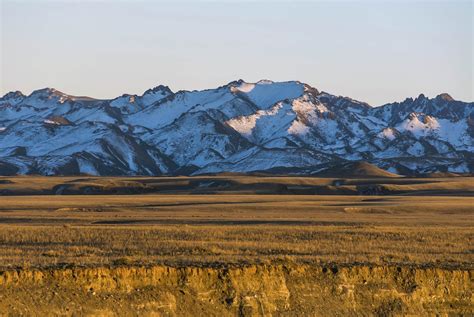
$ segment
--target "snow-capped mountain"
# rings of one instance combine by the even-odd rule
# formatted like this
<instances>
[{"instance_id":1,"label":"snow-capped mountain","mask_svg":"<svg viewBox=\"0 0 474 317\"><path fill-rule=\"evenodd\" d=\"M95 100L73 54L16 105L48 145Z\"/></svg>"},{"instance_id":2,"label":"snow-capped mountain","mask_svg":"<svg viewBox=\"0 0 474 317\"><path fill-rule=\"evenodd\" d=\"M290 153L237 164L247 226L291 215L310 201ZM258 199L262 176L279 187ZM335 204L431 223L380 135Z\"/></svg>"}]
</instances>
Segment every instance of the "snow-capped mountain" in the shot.
<instances>
[{"instance_id":1,"label":"snow-capped mountain","mask_svg":"<svg viewBox=\"0 0 474 317\"><path fill-rule=\"evenodd\" d=\"M19 92L10 92L0 99L0 174L33 174L56 175L60 174L127 175L196 174L206 173L267 171L271 172L316 173L338 162L355 161L366 161L395 173L406 174L446 171L464 173L474 173L474 104L455 100L446 93L431 99L421 95L416 98L376 107L349 98L328 94L298 81L276 82L263 80L253 84L238 80L216 89L172 92L166 85L147 90L143 95L123 95L114 99L106 100L72 96L50 88L38 90L26 96Z\"/></svg>"}]
</instances>

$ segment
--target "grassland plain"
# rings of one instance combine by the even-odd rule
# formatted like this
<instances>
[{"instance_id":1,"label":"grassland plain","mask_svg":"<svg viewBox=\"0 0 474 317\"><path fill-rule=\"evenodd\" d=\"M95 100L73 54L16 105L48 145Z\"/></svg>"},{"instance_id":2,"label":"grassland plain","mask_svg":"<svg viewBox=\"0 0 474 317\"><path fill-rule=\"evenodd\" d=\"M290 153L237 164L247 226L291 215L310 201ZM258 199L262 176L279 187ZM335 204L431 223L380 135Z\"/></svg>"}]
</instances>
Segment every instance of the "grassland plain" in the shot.
<instances>
[{"instance_id":1,"label":"grassland plain","mask_svg":"<svg viewBox=\"0 0 474 317\"><path fill-rule=\"evenodd\" d=\"M5 196L0 197L0 312L6 315L209 315L242 316L295 315L327 315L328 310L340 315L394 315L473 314L474 240L474 204L472 178L459 177L442 179L338 179L283 177L208 176L197 178L77 178L17 177L0 178L0 188ZM384 195L359 195L361 188L390 188ZM331 188L332 195L302 195L310 191L321 191ZM335 195L348 190L349 195Z\"/></svg>"}]
</instances>

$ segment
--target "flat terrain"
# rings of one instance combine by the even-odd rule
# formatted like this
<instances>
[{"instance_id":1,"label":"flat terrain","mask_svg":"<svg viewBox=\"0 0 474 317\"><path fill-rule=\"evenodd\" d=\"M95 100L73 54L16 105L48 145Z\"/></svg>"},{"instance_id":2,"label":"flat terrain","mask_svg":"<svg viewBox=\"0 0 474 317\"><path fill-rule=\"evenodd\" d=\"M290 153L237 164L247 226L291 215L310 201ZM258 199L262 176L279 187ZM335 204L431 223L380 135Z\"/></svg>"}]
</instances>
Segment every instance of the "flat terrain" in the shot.
<instances>
[{"instance_id":1,"label":"flat terrain","mask_svg":"<svg viewBox=\"0 0 474 317\"><path fill-rule=\"evenodd\" d=\"M414 264L439 266L473 267L474 260L474 197L468 194L472 187L472 178L420 179L345 179L341 180L318 178L221 176L192 178L110 178L12 177L0 179L1 189L18 195L0 197L0 266L5 268L80 265L156 264L183 265L196 264L261 263L266 261L281 260L310 263L339 263ZM327 186L336 182L346 185L334 186L336 194L341 187L359 184L402 188L405 194L372 196L348 195L257 194L259 190L278 192L284 185L287 190L293 186ZM137 188L141 186L154 188L154 193L135 195L102 194L122 188ZM72 195L51 195L53 187L71 185ZM218 182L217 194L188 195ZM101 194L77 195L86 188L102 188ZM29 192L42 195L25 195ZM427 191L438 196L426 195Z\"/></svg>"},{"instance_id":2,"label":"flat terrain","mask_svg":"<svg viewBox=\"0 0 474 317\"><path fill-rule=\"evenodd\" d=\"M279 177L227 175L222 176L155 178L39 177L0 177L0 262L0 311L8 315L161 316L219 315L224 316L323 316L330 312L340 315L471 315L474 311L472 300L474 260L474 187L472 178L462 177L416 179L403 178L351 179Z\"/></svg>"}]
</instances>

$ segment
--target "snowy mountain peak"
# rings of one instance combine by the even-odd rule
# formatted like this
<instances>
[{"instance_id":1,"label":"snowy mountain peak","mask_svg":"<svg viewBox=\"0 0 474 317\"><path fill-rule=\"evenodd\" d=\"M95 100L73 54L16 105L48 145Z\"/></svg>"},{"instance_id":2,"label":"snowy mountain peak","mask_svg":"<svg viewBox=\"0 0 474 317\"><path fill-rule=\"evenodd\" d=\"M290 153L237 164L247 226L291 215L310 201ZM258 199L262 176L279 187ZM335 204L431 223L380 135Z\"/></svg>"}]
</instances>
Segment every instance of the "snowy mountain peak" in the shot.
<instances>
[{"instance_id":1,"label":"snowy mountain peak","mask_svg":"<svg viewBox=\"0 0 474 317\"><path fill-rule=\"evenodd\" d=\"M19 91L13 91L6 94L1 98L0 99L0 105L8 105L13 106L22 102L26 97L24 94Z\"/></svg>"},{"instance_id":2,"label":"snowy mountain peak","mask_svg":"<svg viewBox=\"0 0 474 317\"><path fill-rule=\"evenodd\" d=\"M144 175L266 171L280 171L296 173L315 173L336 164L363 160L396 173L413 174L434 171L465 173L474 173L474 104L454 100L446 93L430 99L423 95L374 108L363 102L325 92L298 81L274 82L265 79L254 83L238 80L217 88L198 91L181 91L174 93L166 86L161 85L146 91L141 96L125 94L114 99L102 100L68 95L52 88L37 90L27 97L18 92L9 93L0 100L0 165L15 166L17 173L57 174Z\"/></svg>"},{"instance_id":3,"label":"snowy mountain peak","mask_svg":"<svg viewBox=\"0 0 474 317\"><path fill-rule=\"evenodd\" d=\"M48 105L53 106L57 104L63 104L67 102L70 102L74 101L73 96L68 95L56 89L52 88L44 88L37 90L33 91L25 100L28 104L35 106L44 106Z\"/></svg>"},{"instance_id":4,"label":"snowy mountain peak","mask_svg":"<svg viewBox=\"0 0 474 317\"><path fill-rule=\"evenodd\" d=\"M314 87L311 86L307 84L304 84L304 92L310 94L314 96L320 95L322 93L319 90Z\"/></svg>"},{"instance_id":5,"label":"snowy mountain peak","mask_svg":"<svg viewBox=\"0 0 474 317\"><path fill-rule=\"evenodd\" d=\"M152 88L145 91L142 96L150 94L155 94L159 92L163 93L164 94L168 94L168 95L173 93L169 87L164 85L159 85L157 86Z\"/></svg>"},{"instance_id":6,"label":"snowy mountain peak","mask_svg":"<svg viewBox=\"0 0 474 317\"><path fill-rule=\"evenodd\" d=\"M305 85L299 82L294 81L280 82L275 82L267 80L262 80L256 83L238 82L230 87L231 92L247 99L254 104L260 109L267 109L280 101L294 99L302 96L305 90Z\"/></svg>"},{"instance_id":7,"label":"snowy mountain peak","mask_svg":"<svg viewBox=\"0 0 474 317\"><path fill-rule=\"evenodd\" d=\"M422 93L420 93L416 99L417 100L423 100L428 98Z\"/></svg>"},{"instance_id":8,"label":"snowy mountain peak","mask_svg":"<svg viewBox=\"0 0 474 317\"><path fill-rule=\"evenodd\" d=\"M45 101L50 100L55 101L53 100L58 100L60 104L67 102L75 102L84 103L99 102L104 100L96 99L91 97L85 96L76 96L64 93L54 88L45 88L33 91L30 95L26 97L26 100L31 103L34 103L37 99Z\"/></svg>"},{"instance_id":9,"label":"snowy mountain peak","mask_svg":"<svg viewBox=\"0 0 474 317\"><path fill-rule=\"evenodd\" d=\"M173 93L169 87L164 85L160 85L153 88L146 90L140 98L140 100L144 106L148 106L163 99L172 95L173 95Z\"/></svg>"},{"instance_id":10,"label":"snowy mountain peak","mask_svg":"<svg viewBox=\"0 0 474 317\"><path fill-rule=\"evenodd\" d=\"M422 93L413 101L418 104L423 105L429 102L431 100Z\"/></svg>"},{"instance_id":11,"label":"snowy mountain peak","mask_svg":"<svg viewBox=\"0 0 474 317\"><path fill-rule=\"evenodd\" d=\"M36 96L43 96L48 97L54 95L67 95L56 89L47 87L48 88L37 89L39 90L35 90L27 97Z\"/></svg>"},{"instance_id":12,"label":"snowy mountain peak","mask_svg":"<svg viewBox=\"0 0 474 317\"><path fill-rule=\"evenodd\" d=\"M0 100L7 101L5 100L18 99L26 97L22 92L18 91L13 91L6 93L2 98L1 96Z\"/></svg>"},{"instance_id":13,"label":"snowy mountain peak","mask_svg":"<svg viewBox=\"0 0 474 317\"><path fill-rule=\"evenodd\" d=\"M258 81L257 84L271 84L275 83L274 81L266 79L262 79Z\"/></svg>"},{"instance_id":14,"label":"snowy mountain peak","mask_svg":"<svg viewBox=\"0 0 474 317\"><path fill-rule=\"evenodd\" d=\"M231 91L233 92L237 92L248 93L252 90L253 90L256 84L252 83L248 83L244 81L240 80L238 81L232 82L229 84L227 85L229 86Z\"/></svg>"},{"instance_id":15,"label":"snowy mountain peak","mask_svg":"<svg viewBox=\"0 0 474 317\"><path fill-rule=\"evenodd\" d=\"M246 83L246 81L242 79L240 79L232 81L227 84L221 87L230 87L237 86L243 83Z\"/></svg>"}]
</instances>

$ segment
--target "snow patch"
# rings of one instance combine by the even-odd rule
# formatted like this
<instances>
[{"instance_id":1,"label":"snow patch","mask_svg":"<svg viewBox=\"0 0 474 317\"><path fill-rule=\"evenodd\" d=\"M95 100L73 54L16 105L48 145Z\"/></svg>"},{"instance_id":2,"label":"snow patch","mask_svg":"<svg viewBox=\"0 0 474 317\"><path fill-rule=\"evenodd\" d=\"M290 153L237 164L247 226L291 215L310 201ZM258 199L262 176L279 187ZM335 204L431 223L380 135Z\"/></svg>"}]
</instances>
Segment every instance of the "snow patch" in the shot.
<instances>
[{"instance_id":1,"label":"snow patch","mask_svg":"<svg viewBox=\"0 0 474 317\"><path fill-rule=\"evenodd\" d=\"M301 122L297 120L295 120L287 131L288 131L289 134L302 135L306 135L310 130L310 128Z\"/></svg>"},{"instance_id":2,"label":"snow patch","mask_svg":"<svg viewBox=\"0 0 474 317\"><path fill-rule=\"evenodd\" d=\"M397 128L397 130L402 131L407 131L411 132L414 136L418 138L432 134L440 127L439 122L433 117L427 116L423 116L416 114L412 114L400 124ZM422 121L420 120L420 116L424 120Z\"/></svg>"},{"instance_id":3,"label":"snow patch","mask_svg":"<svg viewBox=\"0 0 474 317\"><path fill-rule=\"evenodd\" d=\"M98 175L100 174L91 162L88 161L80 158L78 158L77 161L79 168L80 173L83 173L93 175Z\"/></svg>"},{"instance_id":4,"label":"snow patch","mask_svg":"<svg viewBox=\"0 0 474 317\"><path fill-rule=\"evenodd\" d=\"M52 120L47 120L49 119L42 121L46 124L59 125L60 125L60 123Z\"/></svg>"},{"instance_id":5,"label":"snow patch","mask_svg":"<svg viewBox=\"0 0 474 317\"><path fill-rule=\"evenodd\" d=\"M387 169L386 170L391 173L398 174L398 170L394 167L392 166Z\"/></svg>"},{"instance_id":6,"label":"snow patch","mask_svg":"<svg viewBox=\"0 0 474 317\"><path fill-rule=\"evenodd\" d=\"M280 136L284 137L288 135L288 131L296 117L296 115L292 109L292 105L285 102L279 102L270 109L268 110L259 110L254 114L249 116L232 119L226 122L228 125L245 137L252 141L260 143L265 142ZM297 134L297 129L293 131Z\"/></svg>"},{"instance_id":7,"label":"snow patch","mask_svg":"<svg viewBox=\"0 0 474 317\"><path fill-rule=\"evenodd\" d=\"M247 83L243 82L243 83L236 87L231 87L231 91L234 92L239 92L248 93L252 91L255 87L255 84Z\"/></svg>"},{"instance_id":8,"label":"snow patch","mask_svg":"<svg viewBox=\"0 0 474 317\"><path fill-rule=\"evenodd\" d=\"M237 91L245 94L251 101L261 109L266 109L272 106L278 102L288 99L294 99L299 97L303 95L304 91L304 85L300 83L296 82L278 82L278 83L263 81L265 82L259 82L255 84L241 84L239 87L243 86L247 92L240 90Z\"/></svg>"},{"instance_id":9,"label":"snow patch","mask_svg":"<svg viewBox=\"0 0 474 317\"><path fill-rule=\"evenodd\" d=\"M391 141L395 139L396 137L396 136L393 129L391 128L386 128L382 130L378 135L380 138L384 138L389 140Z\"/></svg>"},{"instance_id":10,"label":"snow patch","mask_svg":"<svg viewBox=\"0 0 474 317\"><path fill-rule=\"evenodd\" d=\"M425 150L423 146L420 142L416 142L407 149L407 152L412 155L415 156L420 156L424 155L425 151Z\"/></svg>"},{"instance_id":11,"label":"snow patch","mask_svg":"<svg viewBox=\"0 0 474 317\"><path fill-rule=\"evenodd\" d=\"M156 91L151 91L144 93L142 97L141 96L141 100L144 106L147 106L152 104L169 96L170 94L168 91L160 90Z\"/></svg>"},{"instance_id":12,"label":"snow patch","mask_svg":"<svg viewBox=\"0 0 474 317\"><path fill-rule=\"evenodd\" d=\"M261 115L262 114L258 113L257 114L245 117L241 117L229 120L226 123L242 135L246 137L250 137L252 134L252 132L256 125L257 120Z\"/></svg>"}]
</instances>

